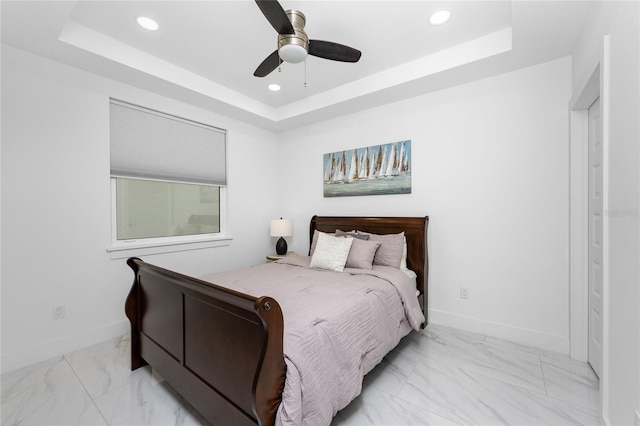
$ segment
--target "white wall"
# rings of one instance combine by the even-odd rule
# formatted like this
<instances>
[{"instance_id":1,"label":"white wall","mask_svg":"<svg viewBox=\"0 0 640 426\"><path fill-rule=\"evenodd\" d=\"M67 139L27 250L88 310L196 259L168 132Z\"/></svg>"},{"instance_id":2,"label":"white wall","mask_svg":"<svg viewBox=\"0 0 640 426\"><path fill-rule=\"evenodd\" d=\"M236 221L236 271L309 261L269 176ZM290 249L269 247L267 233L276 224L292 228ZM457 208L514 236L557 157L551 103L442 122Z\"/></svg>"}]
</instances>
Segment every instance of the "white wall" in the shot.
<instances>
[{"instance_id":1,"label":"white wall","mask_svg":"<svg viewBox=\"0 0 640 426\"><path fill-rule=\"evenodd\" d=\"M559 60L298 129L283 134L279 145L282 173L279 180L280 198L286 214L294 218L293 250L304 253L308 248L308 218L312 215L430 215L429 242L430 269L429 282L429 321L463 328L567 353L569 349L568 305L568 104L570 97L570 59ZM329 152L405 140L412 140L412 194L404 195L322 198L322 155ZM459 287L469 288L470 298L466 301L459 298Z\"/></svg>"},{"instance_id":2,"label":"white wall","mask_svg":"<svg viewBox=\"0 0 640 426\"><path fill-rule=\"evenodd\" d=\"M573 56L573 89L578 88L602 56L604 36L609 35L609 53L607 61L610 79L601 90L607 93L609 104L604 106L603 115L609 130L605 137L608 141L609 173L604 180L608 182L609 210L614 213L607 217L609 237L609 271L605 271L609 282L607 309L609 313L607 330L609 347L605 357L605 394L603 413L606 424L633 424L634 410L640 409L640 322L638 318L640 295L640 229L638 216L640 179L640 154L639 150L640 130L639 88L640 84L640 29L640 4L636 2L599 2L598 7L586 22Z\"/></svg>"},{"instance_id":3,"label":"white wall","mask_svg":"<svg viewBox=\"0 0 640 426\"><path fill-rule=\"evenodd\" d=\"M147 261L196 276L219 270L264 262L264 255L274 249L268 233L268 222L276 213L276 137L273 133L261 130L200 109L11 48L3 45L2 63L2 370L7 371L128 332L128 323L124 315L124 304L133 276L124 259L112 260L106 249L110 241L109 125L108 100L110 96L220 127L228 130L229 227L234 238L230 246L142 257ZM52 306L66 305L66 319L52 321Z\"/></svg>"}]
</instances>

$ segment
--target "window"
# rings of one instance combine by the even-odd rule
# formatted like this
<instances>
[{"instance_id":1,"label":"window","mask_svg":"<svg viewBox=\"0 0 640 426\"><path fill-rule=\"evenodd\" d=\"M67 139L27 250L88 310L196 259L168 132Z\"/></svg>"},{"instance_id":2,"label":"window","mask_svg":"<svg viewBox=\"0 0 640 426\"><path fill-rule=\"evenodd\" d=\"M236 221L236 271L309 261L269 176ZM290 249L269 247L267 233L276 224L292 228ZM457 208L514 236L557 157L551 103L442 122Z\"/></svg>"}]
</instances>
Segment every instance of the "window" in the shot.
<instances>
[{"instance_id":1,"label":"window","mask_svg":"<svg viewBox=\"0 0 640 426\"><path fill-rule=\"evenodd\" d=\"M220 187L137 179L116 178L116 206L117 240L131 240L147 238L210 234L220 233Z\"/></svg>"},{"instance_id":2,"label":"window","mask_svg":"<svg viewBox=\"0 0 640 426\"><path fill-rule=\"evenodd\" d=\"M226 132L213 127L119 101L110 100L110 139L112 195L112 244L109 251L119 251L134 248L165 247L179 244L185 250L184 244L224 240L224 206L226 182ZM171 247L160 251L172 251Z\"/></svg>"}]
</instances>

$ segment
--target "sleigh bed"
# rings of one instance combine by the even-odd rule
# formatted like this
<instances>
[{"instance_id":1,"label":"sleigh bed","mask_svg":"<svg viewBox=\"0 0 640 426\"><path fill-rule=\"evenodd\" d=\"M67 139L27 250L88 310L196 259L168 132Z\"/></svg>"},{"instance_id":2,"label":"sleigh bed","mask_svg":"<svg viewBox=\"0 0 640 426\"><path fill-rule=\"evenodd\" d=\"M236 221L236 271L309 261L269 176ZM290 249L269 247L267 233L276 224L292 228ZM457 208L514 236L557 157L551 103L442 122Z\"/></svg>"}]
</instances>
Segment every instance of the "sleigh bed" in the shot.
<instances>
[{"instance_id":1,"label":"sleigh bed","mask_svg":"<svg viewBox=\"0 0 640 426\"><path fill-rule=\"evenodd\" d=\"M309 268L315 257L296 256L273 263L213 275L197 279L155 266L136 258L126 261L136 275L125 305L126 314L131 323L131 360L132 370L148 364L211 423L219 425L328 424L335 413L359 394L363 376L410 331L426 324L428 261L426 236L429 217L337 217L313 216L310 225L310 241L314 241L316 231L329 234L353 230L385 237L404 232L407 270L375 265L368 269L345 268L343 273ZM339 307L343 300L349 305Z\"/></svg>"}]
</instances>

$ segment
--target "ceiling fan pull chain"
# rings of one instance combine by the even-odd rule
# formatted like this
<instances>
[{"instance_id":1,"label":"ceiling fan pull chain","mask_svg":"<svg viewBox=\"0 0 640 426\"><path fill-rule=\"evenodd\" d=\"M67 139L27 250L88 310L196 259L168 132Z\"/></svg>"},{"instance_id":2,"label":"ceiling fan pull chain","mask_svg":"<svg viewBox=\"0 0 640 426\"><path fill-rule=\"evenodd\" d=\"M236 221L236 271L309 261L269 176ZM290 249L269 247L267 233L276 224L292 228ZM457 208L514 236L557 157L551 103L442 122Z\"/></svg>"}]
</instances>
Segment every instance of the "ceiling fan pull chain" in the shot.
<instances>
[{"instance_id":1,"label":"ceiling fan pull chain","mask_svg":"<svg viewBox=\"0 0 640 426\"><path fill-rule=\"evenodd\" d=\"M304 64L304 86L306 89L307 85L307 62L305 59Z\"/></svg>"}]
</instances>

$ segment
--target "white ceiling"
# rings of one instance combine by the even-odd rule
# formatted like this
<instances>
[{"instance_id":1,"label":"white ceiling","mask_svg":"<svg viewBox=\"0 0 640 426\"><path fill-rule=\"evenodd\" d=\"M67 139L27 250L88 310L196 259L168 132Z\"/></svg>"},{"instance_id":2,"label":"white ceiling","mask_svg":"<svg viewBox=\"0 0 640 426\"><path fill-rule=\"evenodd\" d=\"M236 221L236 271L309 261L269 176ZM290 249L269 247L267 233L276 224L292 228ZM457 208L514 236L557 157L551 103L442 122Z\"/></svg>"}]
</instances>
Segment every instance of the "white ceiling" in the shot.
<instances>
[{"instance_id":1,"label":"white ceiling","mask_svg":"<svg viewBox=\"0 0 640 426\"><path fill-rule=\"evenodd\" d=\"M307 17L305 29L310 38L341 43L362 50L362 59L357 63L334 62L310 56L304 64L285 64L265 78L253 77L253 71L276 47L277 34L253 1L5 1L1 2L2 42L29 51L118 80L181 99L272 130L282 130L504 72L570 55L587 14L594 3L587 1L320 1L280 0L284 9L300 9ZM440 27L427 23L431 13L446 8L453 14L450 21ZM158 31L150 32L139 27L135 21L137 16L150 16L161 25ZM279 83L283 88L278 93L267 90L268 83Z\"/></svg>"}]
</instances>

